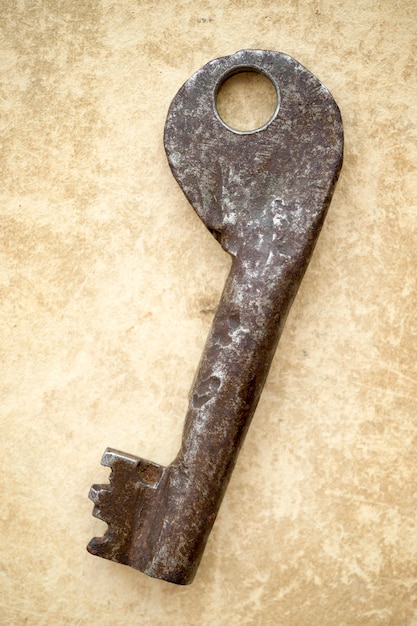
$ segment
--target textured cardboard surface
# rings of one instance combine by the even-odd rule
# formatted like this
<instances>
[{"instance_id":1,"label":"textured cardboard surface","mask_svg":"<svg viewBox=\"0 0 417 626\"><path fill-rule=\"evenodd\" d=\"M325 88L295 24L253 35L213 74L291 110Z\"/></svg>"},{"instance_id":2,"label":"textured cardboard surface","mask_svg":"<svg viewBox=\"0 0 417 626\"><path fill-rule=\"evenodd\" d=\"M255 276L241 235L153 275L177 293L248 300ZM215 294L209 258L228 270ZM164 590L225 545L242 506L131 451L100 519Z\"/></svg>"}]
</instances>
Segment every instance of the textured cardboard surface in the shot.
<instances>
[{"instance_id":1,"label":"textured cardboard surface","mask_svg":"<svg viewBox=\"0 0 417 626\"><path fill-rule=\"evenodd\" d=\"M3 0L0 11L2 88L1 106L0 307L1 341L0 624L91 624L348 626L417 624L417 434L416 411L417 363L416 318L417 6L415 2L291 1L178 2ZM108 474L98 463L106 445L169 464L178 448L191 383L230 262L192 211L170 173L161 141L168 104L182 83L208 60L246 48L276 49L296 57L327 85L341 108L346 134L345 164L319 243L289 318L260 403L196 579L191 587L179 588L86 554L85 543L105 525L92 517L87 494L91 482L105 482Z\"/></svg>"}]
</instances>

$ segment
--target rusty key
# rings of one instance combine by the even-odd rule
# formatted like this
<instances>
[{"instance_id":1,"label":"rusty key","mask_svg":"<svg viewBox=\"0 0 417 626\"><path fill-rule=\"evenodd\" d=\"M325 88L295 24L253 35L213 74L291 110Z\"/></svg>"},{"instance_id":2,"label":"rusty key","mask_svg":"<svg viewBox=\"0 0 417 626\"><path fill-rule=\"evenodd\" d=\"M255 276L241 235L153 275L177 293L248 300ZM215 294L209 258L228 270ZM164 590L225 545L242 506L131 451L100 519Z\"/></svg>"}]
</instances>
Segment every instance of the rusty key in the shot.
<instances>
[{"instance_id":1,"label":"rusty key","mask_svg":"<svg viewBox=\"0 0 417 626\"><path fill-rule=\"evenodd\" d=\"M232 258L232 265L192 387L180 452L168 467L108 448L101 463L111 468L110 484L92 486L89 497L95 504L93 514L109 524L105 536L89 541L88 549L91 553L135 568L153 577L180 584L189 584L193 579L245 436L259 399L287 315L309 261L329 205L342 163L343 131L339 110L332 96L314 75L289 56L272 51L244 50L233 55L213 60L193 75L178 92L170 107L165 128L165 147L171 170L192 206L210 231ZM261 128L248 132L240 132L228 127L217 113L216 96L221 86L230 76L243 71L259 72L271 80L277 93L277 107L271 119Z\"/></svg>"}]
</instances>

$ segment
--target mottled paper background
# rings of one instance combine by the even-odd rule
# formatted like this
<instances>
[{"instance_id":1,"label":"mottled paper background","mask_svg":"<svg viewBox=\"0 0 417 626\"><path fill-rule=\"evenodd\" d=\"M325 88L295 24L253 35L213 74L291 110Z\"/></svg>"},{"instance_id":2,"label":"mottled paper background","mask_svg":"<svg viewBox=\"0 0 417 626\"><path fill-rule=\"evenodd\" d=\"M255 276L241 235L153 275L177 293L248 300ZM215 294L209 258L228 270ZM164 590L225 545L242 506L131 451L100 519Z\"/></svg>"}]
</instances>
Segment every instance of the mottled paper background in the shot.
<instances>
[{"instance_id":1,"label":"mottled paper background","mask_svg":"<svg viewBox=\"0 0 417 626\"><path fill-rule=\"evenodd\" d=\"M417 625L417 321L416 317L417 5L415 0L219 1L1 0L1 266L1 380L0 623L6 625L167 625L346 626ZM346 139L345 165L319 243L290 315L259 406L194 584L180 588L86 554L85 543L106 527L92 516L87 494L91 483L107 481L108 472L98 464L107 445L168 464L178 449L190 386L230 262L193 212L170 173L161 139L168 106L181 84L210 59L246 48L275 49L292 55L325 82L342 110Z\"/></svg>"}]
</instances>

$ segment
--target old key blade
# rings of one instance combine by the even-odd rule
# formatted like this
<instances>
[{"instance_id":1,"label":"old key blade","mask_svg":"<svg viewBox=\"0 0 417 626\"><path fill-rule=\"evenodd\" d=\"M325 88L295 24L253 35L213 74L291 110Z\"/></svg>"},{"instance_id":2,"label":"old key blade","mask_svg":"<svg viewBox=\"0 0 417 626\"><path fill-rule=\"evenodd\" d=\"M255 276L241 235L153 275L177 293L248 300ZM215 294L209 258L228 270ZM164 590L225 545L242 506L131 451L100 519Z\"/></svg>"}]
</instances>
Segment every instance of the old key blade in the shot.
<instances>
[{"instance_id":1,"label":"old key blade","mask_svg":"<svg viewBox=\"0 0 417 626\"><path fill-rule=\"evenodd\" d=\"M339 110L328 90L311 73L289 56L272 51L244 50L233 55L211 61L185 83L171 103L165 129L165 146L170 167L186 196L202 220L232 258L232 265L192 388L180 452L168 468L109 448L101 461L112 469L109 485L94 486L89 493L96 507L92 513L109 524L104 537L92 539L87 549L92 553L134 567L151 576L179 584L189 584L193 579L246 433L255 410L288 312L308 263L323 222L342 163L343 133ZM235 131L223 123L216 110L216 94L226 79L236 73L249 70L265 74L275 86L278 102L276 112L265 126L250 132Z\"/></svg>"}]
</instances>

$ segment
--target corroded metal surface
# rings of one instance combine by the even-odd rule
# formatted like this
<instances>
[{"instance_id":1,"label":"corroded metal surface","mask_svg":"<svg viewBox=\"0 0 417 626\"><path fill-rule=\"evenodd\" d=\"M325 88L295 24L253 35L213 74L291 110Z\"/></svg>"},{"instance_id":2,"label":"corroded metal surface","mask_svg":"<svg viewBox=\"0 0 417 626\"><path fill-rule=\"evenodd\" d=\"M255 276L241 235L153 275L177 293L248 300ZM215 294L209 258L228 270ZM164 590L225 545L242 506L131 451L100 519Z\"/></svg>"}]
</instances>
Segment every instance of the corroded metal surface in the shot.
<instances>
[{"instance_id":1,"label":"corroded metal surface","mask_svg":"<svg viewBox=\"0 0 417 626\"><path fill-rule=\"evenodd\" d=\"M89 496L95 503L94 514L109 524L105 537L92 539L87 549L92 553L134 567L151 576L180 584L190 583L194 577L245 435L257 405L286 317L310 258L324 219L342 163L343 133L339 110L328 90L311 73L289 56L272 51L244 50L230 56L211 61L185 83L171 103L165 129L165 146L171 170L197 213L222 246L232 257L232 265L193 385L179 454L167 468L109 448L101 461L112 469L109 485L93 486ZM271 79L277 92L278 106L271 120L261 129L245 133L234 131L223 123L216 110L216 95L221 85L232 74L249 70L259 71Z\"/></svg>"}]
</instances>

